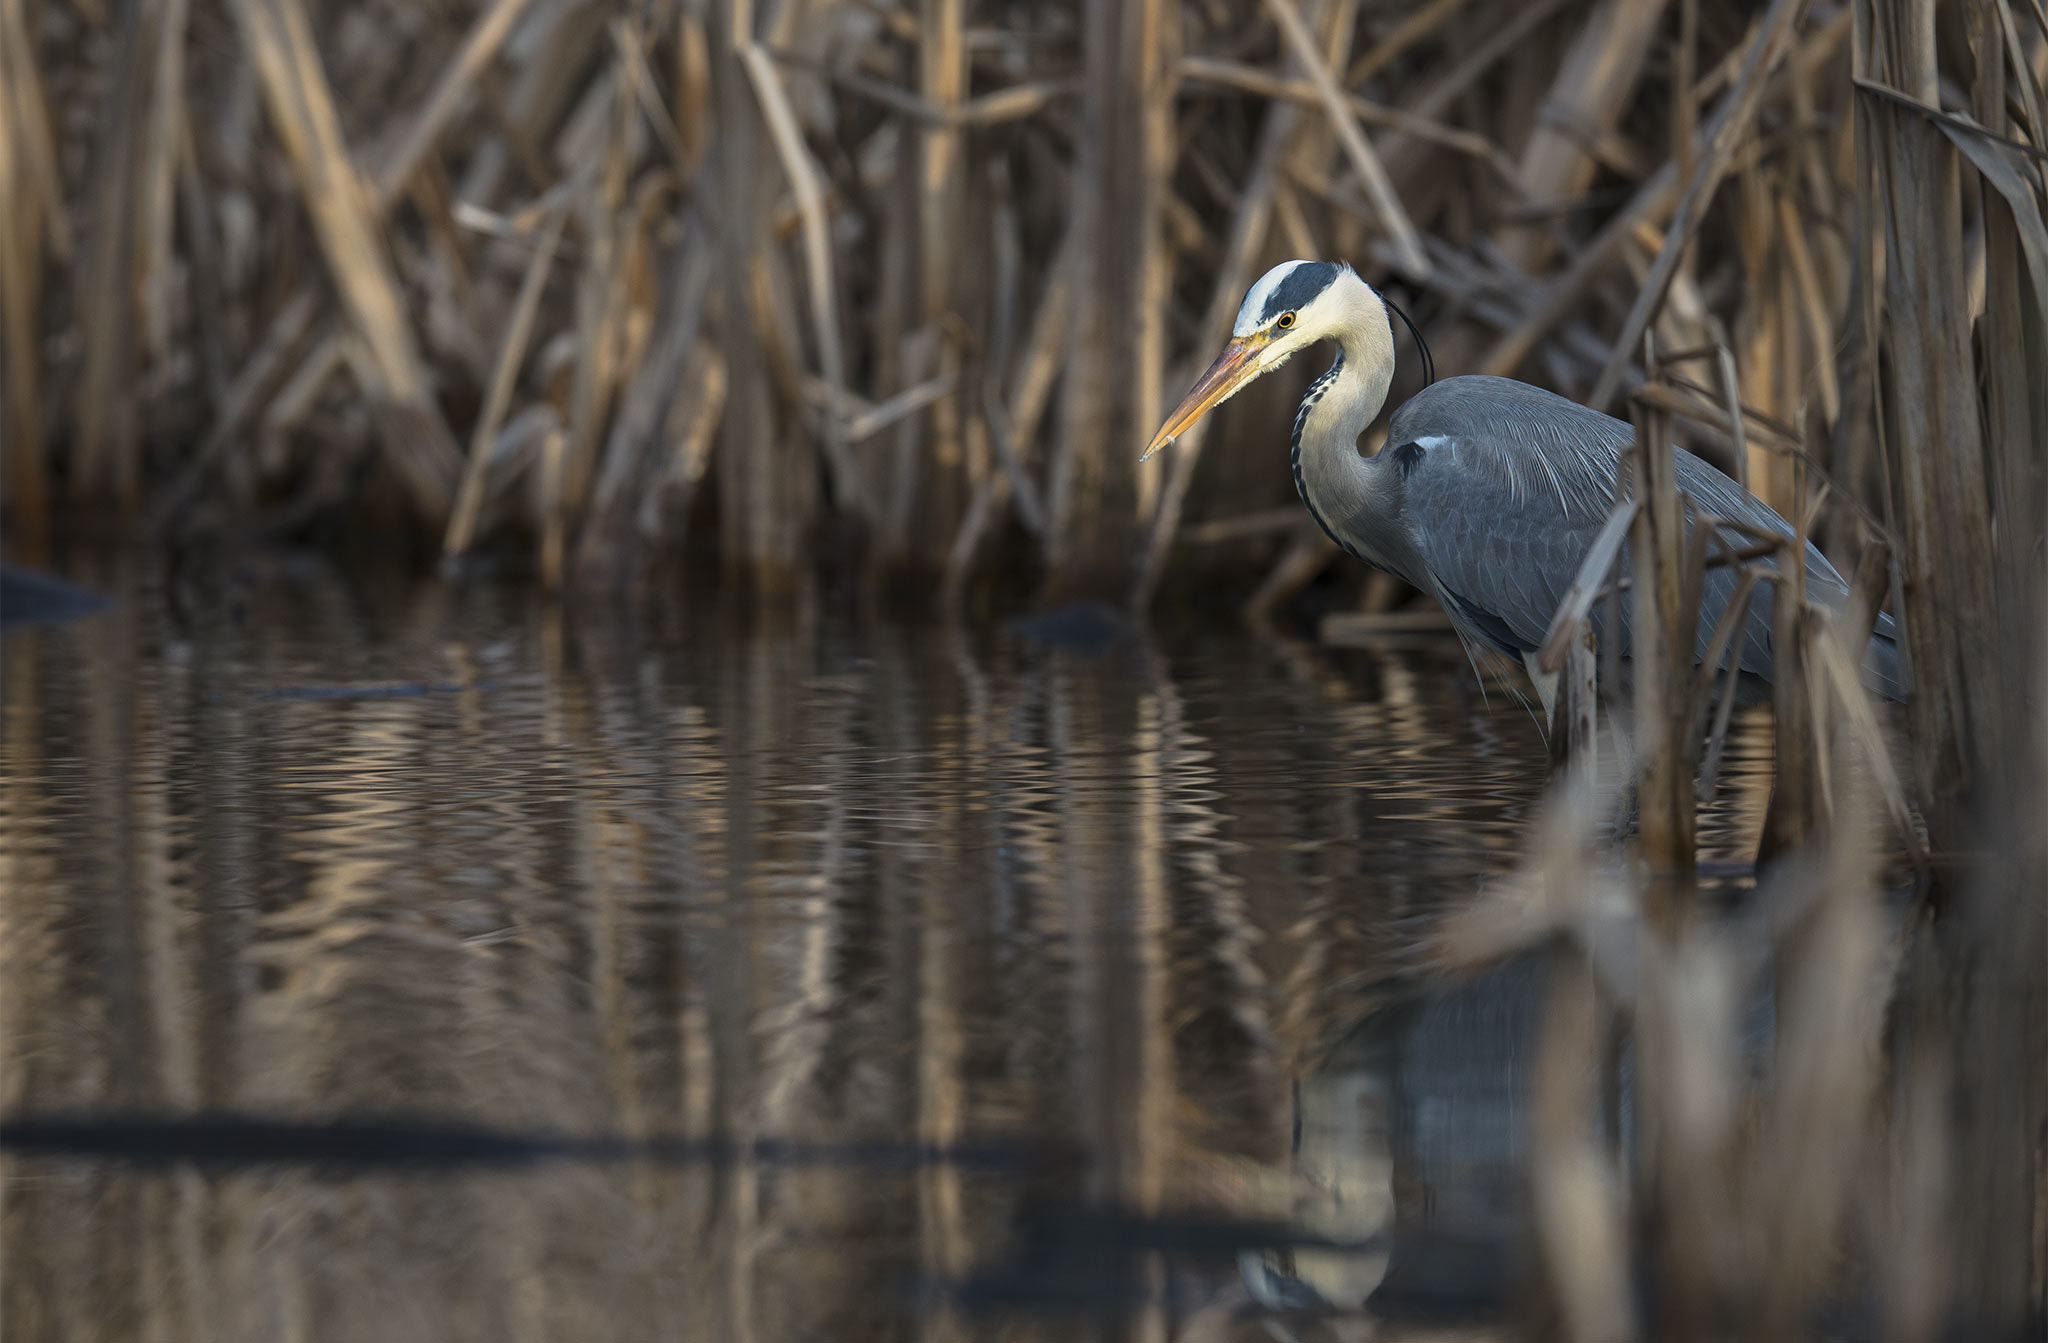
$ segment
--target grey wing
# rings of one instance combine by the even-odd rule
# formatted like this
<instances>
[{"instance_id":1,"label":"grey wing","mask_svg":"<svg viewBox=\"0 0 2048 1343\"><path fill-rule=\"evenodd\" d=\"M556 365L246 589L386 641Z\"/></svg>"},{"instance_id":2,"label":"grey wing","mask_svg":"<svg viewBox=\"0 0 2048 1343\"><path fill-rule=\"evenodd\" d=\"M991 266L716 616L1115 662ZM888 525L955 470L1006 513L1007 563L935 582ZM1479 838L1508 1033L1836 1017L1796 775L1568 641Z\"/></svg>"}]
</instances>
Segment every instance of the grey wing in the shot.
<instances>
[{"instance_id":1,"label":"grey wing","mask_svg":"<svg viewBox=\"0 0 2048 1343\"><path fill-rule=\"evenodd\" d=\"M1398 445L1403 521L1438 597L1465 633L1505 653L1517 655L1539 648L1557 607L1612 507L1615 464L1620 447L1632 439L1631 427L1537 388L1503 379L1467 377L1440 381L1403 406L1390 424L1389 444Z\"/></svg>"},{"instance_id":2,"label":"grey wing","mask_svg":"<svg viewBox=\"0 0 2048 1343\"><path fill-rule=\"evenodd\" d=\"M1436 487L1410 493L1408 506L1418 545L1441 602L1465 631L1502 652L1517 656L1537 650L1598 531L1598 523L1588 526L1550 506L1514 499L1473 501L1478 507L1459 506L1446 497L1453 485L1448 469L1437 473ZM1410 484L1423 474L1419 468Z\"/></svg>"},{"instance_id":3,"label":"grey wing","mask_svg":"<svg viewBox=\"0 0 2048 1343\"><path fill-rule=\"evenodd\" d=\"M1469 377L1441 381L1403 406L1390 424L1407 529L1438 596L1466 633L1505 653L1518 654L1538 648L1587 551L1613 508L1616 466L1635 437L1632 426L1534 387L1504 379ZM1700 512L1782 536L1793 535L1791 524L1712 466L1682 449L1677 454L1677 484L1691 501L1687 529ZM1748 673L1770 677L1774 584L1757 584L1731 651ZM1736 567L1723 565L1706 572L1694 656L1702 657L1741 580ZM1903 692L1889 617L1881 617L1868 664L1875 687L1895 697ZM1847 599L1847 584L1810 542L1806 552L1809 595L1838 610ZM1741 534L1723 529L1730 551L1749 544ZM1621 639L1626 652L1629 619L1623 602Z\"/></svg>"}]
</instances>

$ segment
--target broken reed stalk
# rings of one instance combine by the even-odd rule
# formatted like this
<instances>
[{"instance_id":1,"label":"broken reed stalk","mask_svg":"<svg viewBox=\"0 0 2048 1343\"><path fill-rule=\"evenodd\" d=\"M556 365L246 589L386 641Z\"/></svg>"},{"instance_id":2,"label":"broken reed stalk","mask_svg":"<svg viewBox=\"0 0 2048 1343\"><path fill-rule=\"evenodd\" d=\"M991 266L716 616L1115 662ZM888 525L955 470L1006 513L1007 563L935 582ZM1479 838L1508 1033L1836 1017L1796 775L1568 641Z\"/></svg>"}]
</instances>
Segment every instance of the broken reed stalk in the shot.
<instances>
[{"instance_id":1,"label":"broken reed stalk","mask_svg":"<svg viewBox=\"0 0 2048 1343\"><path fill-rule=\"evenodd\" d=\"M1561 671L1555 675L1556 698L1547 728L1551 774L1555 777L1567 770L1579 771L1586 786L1597 787L1598 659L1595 632L1591 620L1582 614L1569 624L1562 606L1544 647L1547 652L1554 641L1562 650Z\"/></svg>"},{"instance_id":2,"label":"broken reed stalk","mask_svg":"<svg viewBox=\"0 0 2048 1343\"><path fill-rule=\"evenodd\" d=\"M1666 416L1654 407L1638 403L1635 416L1637 435L1632 487L1642 506L1635 513L1631 548L1634 568L1631 632L1640 844L1652 876L1652 923L1669 933L1687 916L1696 854L1691 689L1697 597L1688 605L1686 510L1676 488L1674 450Z\"/></svg>"},{"instance_id":3,"label":"broken reed stalk","mask_svg":"<svg viewBox=\"0 0 2048 1343\"><path fill-rule=\"evenodd\" d=\"M1814 718L1807 682L1807 636L1811 625L1806 596L1806 537L1802 526L1780 548L1772 578L1775 584L1773 607L1773 679L1774 781L1758 858L1760 865L1791 852L1811 839L1820 823L1820 784L1813 746ZM1795 493L1800 486L1795 472Z\"/></svg>"}]
</instances>

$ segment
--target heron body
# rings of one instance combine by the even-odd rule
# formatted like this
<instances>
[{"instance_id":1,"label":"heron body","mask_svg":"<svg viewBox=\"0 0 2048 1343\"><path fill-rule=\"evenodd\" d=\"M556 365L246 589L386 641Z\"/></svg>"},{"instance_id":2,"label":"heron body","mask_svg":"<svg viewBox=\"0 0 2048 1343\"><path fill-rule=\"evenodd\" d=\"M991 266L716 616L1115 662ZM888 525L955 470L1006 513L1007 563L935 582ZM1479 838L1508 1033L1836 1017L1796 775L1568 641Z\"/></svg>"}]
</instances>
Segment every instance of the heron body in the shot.
<instances>
[{"instance_id":1,"label":"heron body","mask_svg":"<svg viewBox=\"0 0 2048 1343\"><path fill-rule=\"evenodd\" d=\"M1335 361L1305 394L1295 417L1290 452L1296 488L1317 524L1345 551L1437 598L1468 647L1492 650L1526 664L1548 711L1555 681L1538 673L1533 660L1555 613L1615 504L1618 464L1635 442L1633 426L1526 383L1498 377L1464 376L1434 382L1393 412L1384 449L1369 457L1359 451L1358 438L1384 405L1394 371L1394 345L1385 303L1349 266L1295 260L1269 271L1248 293L1227 349L1162 428L1148 455L1230 395L1311 345L1328 339L1338 347ZM1678 449L1675 484L1686 500L1687 528L1702 513L1788 538L1796 533L1787 521L1707 462ZM1741 671L1768 680L1772 675L1773 583L1753 591L1743 632L1723 658L1739 658ZM1708 569L1702 587L1694 658L1702 657L1740 580L1733 566ZM1872 687L1895 699L1904 693L1893 622L1880 614L1864 670ZM1847 602L1849 587L1816 547L1806 544L1808 596L1837 610ZM1748 538L1728 530L1730 549L1743 549ZM1620 634L1624 656L1629 638L1625 613Z\"/></svg>"}]
</instances>

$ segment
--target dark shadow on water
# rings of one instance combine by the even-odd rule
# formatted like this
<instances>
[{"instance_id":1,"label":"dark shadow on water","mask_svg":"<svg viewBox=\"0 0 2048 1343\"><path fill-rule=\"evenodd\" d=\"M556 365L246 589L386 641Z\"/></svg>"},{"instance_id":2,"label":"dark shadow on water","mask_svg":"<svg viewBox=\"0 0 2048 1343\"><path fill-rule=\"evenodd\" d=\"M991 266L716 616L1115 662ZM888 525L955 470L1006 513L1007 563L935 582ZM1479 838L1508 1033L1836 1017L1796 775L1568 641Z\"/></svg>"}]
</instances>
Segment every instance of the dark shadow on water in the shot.
<instances>
[{"instance_id":1,"label":"dark shadow on water","mask_svg":"<svg viewBox=\"0 0 2048 1343\"><path fill-rule=\"evenodd\" d=\"M902 1171L943 1166L1021 1174L1073 1164L1081 1155L1042 1143L985 1139L940 1146L879 1141L818 1142L653 1135L637 1137L526 1133L412 1117L351 1117L317 1121L292 1121L234 1114L177 1115L31 1114L0 1119L0 1150L17 1156L100 1161L147 1169L188 1166L215 1173L265 1166L312 1167L329 1174L357 1171L420 1170L451 1172L474 1168L515 1169L550 1162L830 1166Z\"/></svg>"},{"instance_id":2,"label":"dark shadow on water","mask_svg":"<svg viewBox=\"0 0 2048 1343\"><path fill-rule=\"evenodd\" d=\"M104 610L111 602L104 595L51 574L0 562L0 630L24 626L63 623Z\"/></svg>"}]
</instances>

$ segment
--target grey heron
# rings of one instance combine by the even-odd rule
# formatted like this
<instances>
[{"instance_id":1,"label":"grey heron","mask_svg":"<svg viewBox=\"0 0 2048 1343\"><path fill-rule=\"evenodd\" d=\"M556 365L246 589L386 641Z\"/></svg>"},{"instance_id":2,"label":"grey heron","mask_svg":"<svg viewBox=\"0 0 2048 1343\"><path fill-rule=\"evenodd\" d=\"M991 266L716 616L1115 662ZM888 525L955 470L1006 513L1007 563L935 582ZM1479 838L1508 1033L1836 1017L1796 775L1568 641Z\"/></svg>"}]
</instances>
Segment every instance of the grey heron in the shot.
<instances>
[{"instance_id":1,"label":"grey heron","mask_svg":"<svg viewBox=\"0 0 2048 1343\"><path fill-rule=\"evenodd\" d=\"M1555 612L1614 507L1618 462L1636 441L1633 426L1526 383L1500 377L1463 375L1432 382L1393 412L1384 449L1366 457L1357 442L1387 399L1396 363L1387 303L1347 265L1297 259L1270 270L1246 294L1229 343L1159 430L1144 456L1152 455L1237 391L1318 342L1333 341L1337 357L1298 405L1291 440L1292 473L1298 492L1320 529L1353 557L1394 574L1440 602L1467 648L1493 650L1523 663L1550 713L1557 679L1540 673L1534 660ZM1786 520L1706 461L1678 449L1675 482L1697 511L1787 538L1795 532ZM1758 585L1737 641L1741 670L1768 681L1772 672L1772 584ZM1904 692L1893 621L1880 614L1865 664L1866 681L1893 699ZM1710 568L1703 585L1694 657L1701 658L1739 581L1733 567ZM1808 595L1838 610L1848 600L1849 587L1817 548L1807 543Z\"/></svg>"}]
</instances>

